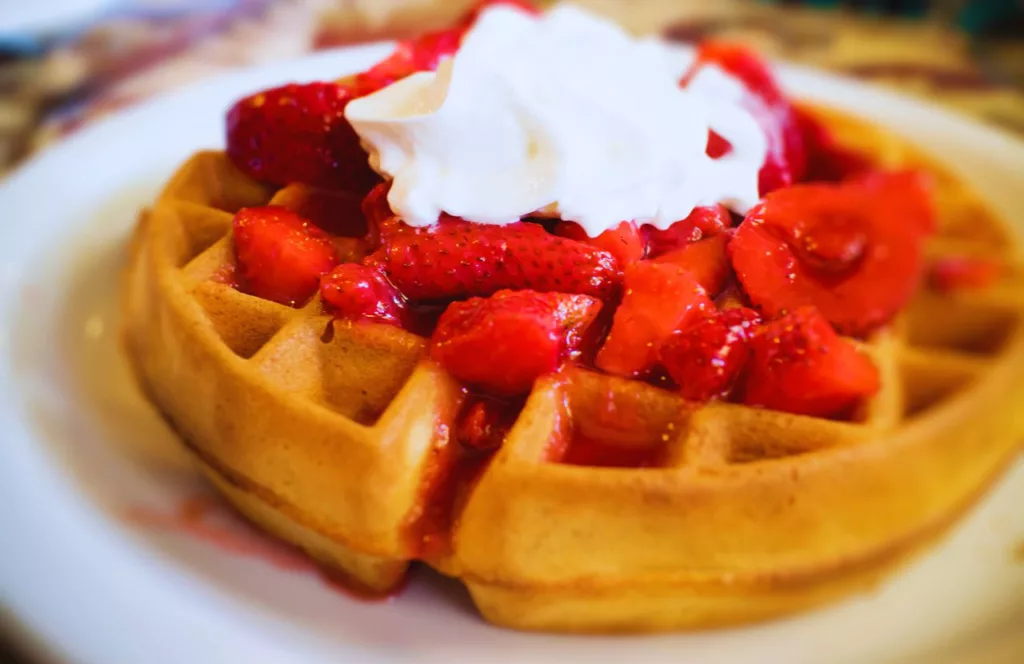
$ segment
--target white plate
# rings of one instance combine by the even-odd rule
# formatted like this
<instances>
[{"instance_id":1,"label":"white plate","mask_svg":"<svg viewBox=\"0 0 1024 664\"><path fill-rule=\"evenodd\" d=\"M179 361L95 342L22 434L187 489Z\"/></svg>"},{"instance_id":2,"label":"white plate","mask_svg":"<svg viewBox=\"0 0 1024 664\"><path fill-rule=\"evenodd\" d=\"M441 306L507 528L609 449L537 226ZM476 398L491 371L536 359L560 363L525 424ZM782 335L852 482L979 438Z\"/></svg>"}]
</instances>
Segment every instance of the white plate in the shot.
<instances>
[{"instance_id":1,"label":"white plate","mask_svg":"<svg viewBox=\"0 0 1024 664\"><path fill-rule=\"evenodd\" d=\"M656 637L586 638L523 634L489 627L475 615L459 585L421 573L401 597L386 603L362 603L331 589L309 571L286 571L244 551L232 553L184 531L160 526L153 520L203 489L160 420L135 392L116 346L116 289L126 238L138 209L152 199L166 177L195 149L221 145L223 110L239 95L285 81L335 77L362 68L382 55L386 46L334 52L207 82L113 117L41 155L0 186L0 321L0 591L21 622L58 654L86 662L309 662L346 660L467 662L524 660L768 662L1008 661L1024 652L1024 462L1019 464L946 542L878 591L810 615L749 628ZM940 151L1006 213L1024 210L1024 146L1009 137L932 108L867 87L814 73L787 69L784 82L797 94L829 101L878 120Z\"/></svg>"},{"instance_id":2,"label":"white plate","mask_svg":"<svg viewBox=\"0 0 1024 664\"><path fill-rule=\"evenodd\" d=\"M18 35L27 36L42 36L76 28L101 15L103 11L114 5L118 0L0 0L0 35L11 37Z\"/></svg>"}]
</instances>

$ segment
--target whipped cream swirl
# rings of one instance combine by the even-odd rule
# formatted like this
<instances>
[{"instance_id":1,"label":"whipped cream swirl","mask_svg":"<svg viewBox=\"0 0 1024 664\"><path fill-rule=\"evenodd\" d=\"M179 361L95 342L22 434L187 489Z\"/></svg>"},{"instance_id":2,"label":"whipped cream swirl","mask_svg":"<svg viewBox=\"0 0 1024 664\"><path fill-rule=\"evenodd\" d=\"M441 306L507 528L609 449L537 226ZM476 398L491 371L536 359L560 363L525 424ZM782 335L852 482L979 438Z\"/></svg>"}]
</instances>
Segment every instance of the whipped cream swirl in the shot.
<instances>
[{"instance_id":1,"label":"whipped cream swirl","mask_svg":"<svg viewBox=\"0 0 1024 664\"><path fill-rule=\"evenodd\" d=\"M486 10L466 35L457 55L442 62L437 71L414 74L348 105L345 113L370 154L370 165L392 182L388 203L410 226L434 225L442 212L484 224L508 224L535 213L555 215L578 223L593 237L627 219L664 229L699 206L722 203L743 214L758 198L758 172L766 156L766 139L756 120L742 105L743 86L715 66L704 66L685 89L679 86L679 66L656 41L634 39L612 23L567 4L536 17L501 4ZM710 129L724 137L734 148L722 158L712 159L704 153Z\"/></svg>"}]
</instances>

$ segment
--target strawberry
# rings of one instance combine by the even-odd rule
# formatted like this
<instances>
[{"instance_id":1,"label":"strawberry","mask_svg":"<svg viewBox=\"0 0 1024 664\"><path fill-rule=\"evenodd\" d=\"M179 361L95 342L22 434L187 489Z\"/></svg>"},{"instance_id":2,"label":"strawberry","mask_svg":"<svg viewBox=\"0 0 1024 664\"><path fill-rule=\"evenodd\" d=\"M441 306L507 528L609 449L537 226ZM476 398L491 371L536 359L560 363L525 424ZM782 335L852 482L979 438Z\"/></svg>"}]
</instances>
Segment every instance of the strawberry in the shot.
<instances>
[{"instance_id":1,"label":"strawberry","mask_svg":"<svg viewBox=\"0 0 1024 664\"><path fill-rule=\"evenodd\" d=\"M574 353L583 334L600 310L601 302L592 297L561 293L541 293L530 290L508 291L503 289L486 298L475 298L450 304L440 318L431 341L430 355L457 379L491 394L510 397L527 394L536 378L555 370L562 360Z\"/></svg>"},{"instance_id":2,"label":"strawberry","mask_svg":"<svg viewBox=\"0 0 1024 664\"><path fill-rule=\"evenodd\" d=\"M648 225L643 226L641 230L646 240L648 257L655 258L680 247L723 232L731 226L732 221L728 210L722 204L708 207L697 207L685 219L675 222L667 230L660 230Z\"/></svg>"},{"instance_id":3,"label":"strawberry","mask_svg":"<svg viewBox=\"0 0 1024 664\"><path fill-rule=\"evenodd\" d=\"M247 293L290 306L297 306L308 300L316 290L321 276L331 270L337 262L336 252L329 237L306 219L282 207L268 206L253 208L244 208L235 215L233 222L234 247L241 285Z\"/></svg>"},{"instance_id":4,"label":"strawberry","mask_svg":"<svg viewBox=\"0 0 1024 664\"><path fill-rule=\"evenodd\" d=\"M740 81L750 93L742 102L765 132L768 142L768 153L759 175L759 189L762 196L776 189L786 187L801 180L805 174L807 157L800 126L793 107L786 98L767 64L752 51L739 44L715 41L706 41L700 44L693 67L683 78L683 85L687 84L702 66L716 65ZM707 151L710 157L720 156L732 149L724 138L712 132Z\"/></svg>"},{"instance_id":5,"label":"strawberry","mask_svg":"<svg viewBox=\"0 0 1024 664\"><path fill-rule=\"evenodd\" d=\"M579 224L568 221L559 221L553 229L555 235L586 243L608 252L613 255L621 268L644 258L645 252L645 242L636 224L629 221L624 221L615 228L603 232L594 238L590 238L586 232Z\"/></svg>"},{"instance_id":6,"label":"strawberry","mask_svg":"<svg viewBox=\"0 0 1024 664\"><path fill-rule=\"evenodd\" d=\"M463 28L452 28L423 34L415 38L399 42L391 55L364 72L354 76L353 88L361 95L370 94L412 74L417 72L435 70L444 57L452 56L457 51L464 33Z\"/></svg>"},{"instance_id":7,"label":"strawberry","mask_svg":"<svg viewBox=\"0 0 1024 664\"><path fill-rule=\"evenodd\" d=\"M672 263L690 271L697 281L705 290L710 297L715 297L725 288L731 274L731 267L727 253L727 247L731 239L731 233L723 233L718 235L682 246L655 259L657 262Z\"/></svg>"},{"instance_id":8,"label":"strawberry","mask_svg":"<svg viewBox=\"0 0 1024 664\"><path fill-rule=\"evenodd\" d=\"M841 145L829 128L805 108L795 107L795 117L807 154L807 167L804 179L808 181L827 181L836 182L871 169L872 163L870 159Z\"/></svg>"},{"instance_id":9,"label":"strawberry","mask_svg":"<svg viewBox=\"0 0 1024 664\"><path fill-rule=\"evenodd\" d=\"M929 281L932 288L940 293L947 293L965 290L977 290L987 288L999 279L1003 271L1003 267L999 262L985 258L961 256L963 257L947 257L936 260L929 267Z\"/></svg>"},{"instance_id":10,"label":"strawberry","mask_svg":"<svg viewBox=\"0 0 1024 664\"><path fill-rule=\"evenodd\" d=\"M257 93L236 102L227 115L227 154L238 168L256 179L278 185L300 182L331 189L338 189L360 193L364 192L380 179L369 166L366 152L360 147L358 137L344 117L344 108L354 96L353 90L336 83L316 82L304 84L291 84Z\"/></svg>"},{"instance_id":11,"label":"strawberry","mask_svg":"<svg viewBox=\"0 0 1024 664\"><path fill-rule=\"evenodd\" d=\"M320 293L326 309L338 318L355 321L366 320L401 326L406 322L406 302L404 297L387 279L380 271L367 266L353 263L346 263L337 266L329 273L323 276L320 282Z\"/></svg>"},{"instance_id":12,"label":"strawberry","mask_svg":"<svg viewBox=\"0 0 1024 664\"><path fill-rule=\"evenodd\" d=\"M624 291L621 303L615 313L610 332L595 361L597 367L610 373L627 377L643 376L656 365L660 345L676 331L713 308L713 304L690 272L674 264L642 261L626 268L623 275Z\"/></svg>"},{"instance_id":13,"label":"strawberry","mask_svg":"<svg viewBox=\"0 0 1024 664\"><path fill-rule=\"evenodd\" d=\"M350 238L363 238L367 232L367 223L361 208L362 198L349 192L327 190L296 182L280 190L275 196L273 202L292 211L313 223L330 234Z\"/></svg>"},{"instance_id":14,"label":"strawberry","mask_svg":"<svg viewBox=\"0 0 1024 664\"><path fill-rule=\"evenodd\" d=\"M895 218L901 219L901 223L914 225L924 234L933 234L937 228L937 216L934 206L934 183L930 174L924 171L912 169L889 171L867 170L847 178L844 182L856 190L859 195L873 199L884 200L888 212Z\"/></svg>"},{"instance_id":15,"label":"strawberry","mask_svg":"<svg viewBox=\"0 0 1024 664\"><path fill-rule=\"evenodd\" d=\"M752 302L771 318L805 305L813 305L844 334L862 335L885 323L902 308L917 288L924 268L922 244L929 222L925 215L928 205L921 188L900 185L903 175L888 183L877 180L836 185L823 183L805 184L774 192L752 209L733 237L728 249L736 275Z\"/></svg>"},{"instance_id":16,"label":"strawberry","mask_svg":"<svg viewBox=\"0 0 1024 664\"><path fill-rule=\"evenodd\" d=\"M463 446L478 450L493 450L500 447L522 408L522 401L511 402L481 395L473 395L468 398L462 409L455 427L455 439Z\"/></svg>"},{"instance_id":17,"label":"strawberry","mask_svg":"<svg viewBox=\"0 0 1024 664\"><path fill-rule=\"evenodd\" d=\"M802 307L758 329L750 343L750 357L745 388L745 403L798 414L824 417L845 416L858 401L874 394L879 388L879 375L875 365L850 342L838 336L825 318L812 307Z\"/></svg>"},{"instance_id":18,"label":"strawberry","mask_svg":"<svg viewBox=\"0 0 1024 664\"><path fill-rule=\"evenodd\" d=\"M662 364L679 387L685 399L695 401L704 401L727 394L738 378L747 360L749 340L760 321L759 313L747 308L734 308L724 311L717 311L709 317L697 321L671 337L661 346L660 355Z\"/></svg>"},{"instance_id":19,"label":"strawberry","mask_svg":"<svg viewBox=\"0 0 1024 664\"><path fill-rule=\"evenodd\" d=\"M412 300L458 299L473 296L486 296L503 289L528 289L542 291L586 294L604 299L612 295L620 279L618 267L612 254L586 244L548 234L539 224L519 222L504 226L476 224L444 215L437 226L425 229L409 229L391 235L374 257L383 266L396 286Z\"/></svg>"}]
</instances>

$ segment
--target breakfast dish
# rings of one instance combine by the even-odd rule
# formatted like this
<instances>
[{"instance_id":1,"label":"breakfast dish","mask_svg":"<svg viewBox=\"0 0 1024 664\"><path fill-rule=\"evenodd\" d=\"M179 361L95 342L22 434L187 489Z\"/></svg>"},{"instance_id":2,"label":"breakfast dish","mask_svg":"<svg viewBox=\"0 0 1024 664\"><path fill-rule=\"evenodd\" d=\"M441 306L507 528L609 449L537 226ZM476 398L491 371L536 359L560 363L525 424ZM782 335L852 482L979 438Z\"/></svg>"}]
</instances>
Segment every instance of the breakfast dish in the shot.
<instances>
[{"instance_id":1,"label":"breakfast dish","mask_svg":"<svg viewBox=\"0 0 1024 664\"><path fill-rule=\"evenodd\" d=\"M136 228L123 298L125 345L141 384L217 488L246 516L369 591L388 592L417 560L464 581L485 619L514 628L584 632L683 629L753 621L809 608L868 586L943 531L985 489L1018 449L1024 362L1016 236L948 169L922 150L864 120L787 98L764 63L739 46L704 43L687 71L671 73L659 50L571 7L538 16L521 3L497 2L470 15L460 26L401 44L393 55L364 73L336 82L289 85L241 99L227 115L227 150L201 152L182 165Z\"/></svg>"}]
</instances>

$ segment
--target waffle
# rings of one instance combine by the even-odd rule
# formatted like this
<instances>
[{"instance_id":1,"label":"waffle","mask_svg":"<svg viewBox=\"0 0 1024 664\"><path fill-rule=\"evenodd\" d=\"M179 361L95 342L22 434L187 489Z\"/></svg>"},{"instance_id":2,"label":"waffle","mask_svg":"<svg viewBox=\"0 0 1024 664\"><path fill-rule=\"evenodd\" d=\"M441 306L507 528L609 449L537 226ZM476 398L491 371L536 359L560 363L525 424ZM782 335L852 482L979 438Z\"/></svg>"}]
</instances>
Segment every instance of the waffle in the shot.
<instances>
[{"instance_id":1,"label":"waffle","mask_svg":"<svg viewBox=\"0 0 1024 664\"><path fill-rule=\"evenodd\" d=\"M984 491L1017 452L1024 416L1018 406L1024 398L1024 300L1014 236L955 175L898 137L837 111L815 108L844 143L886 166L921 166L936 174L941 230L928 249L933 255L997 255L1010 266L1004 279L985 290L943 295L924 288L894 323L861 342L880 368L883 389L848 422L814 418L725 403L693 404L664 389L571 366L537 382L501 449L486 462L460 451L449 435L464 392L425 355L425 340L392 326L332 322L317 298L298 310L246 295L225 283L233 264L231 213L282 196L247 179L219 152L199 152L180 168L136 228L124 292L125 342L141 384L217 488L253 521L369 590L384 592L398 584L410 564L419 560L464 582L484 618L499 625L536 631L625 632L702 628L765 619L818 605L872 585L938 535ZM583 465L573 457L573 439L598 433L634 451L609 468Z\"/></svg>"}]
</instances>

